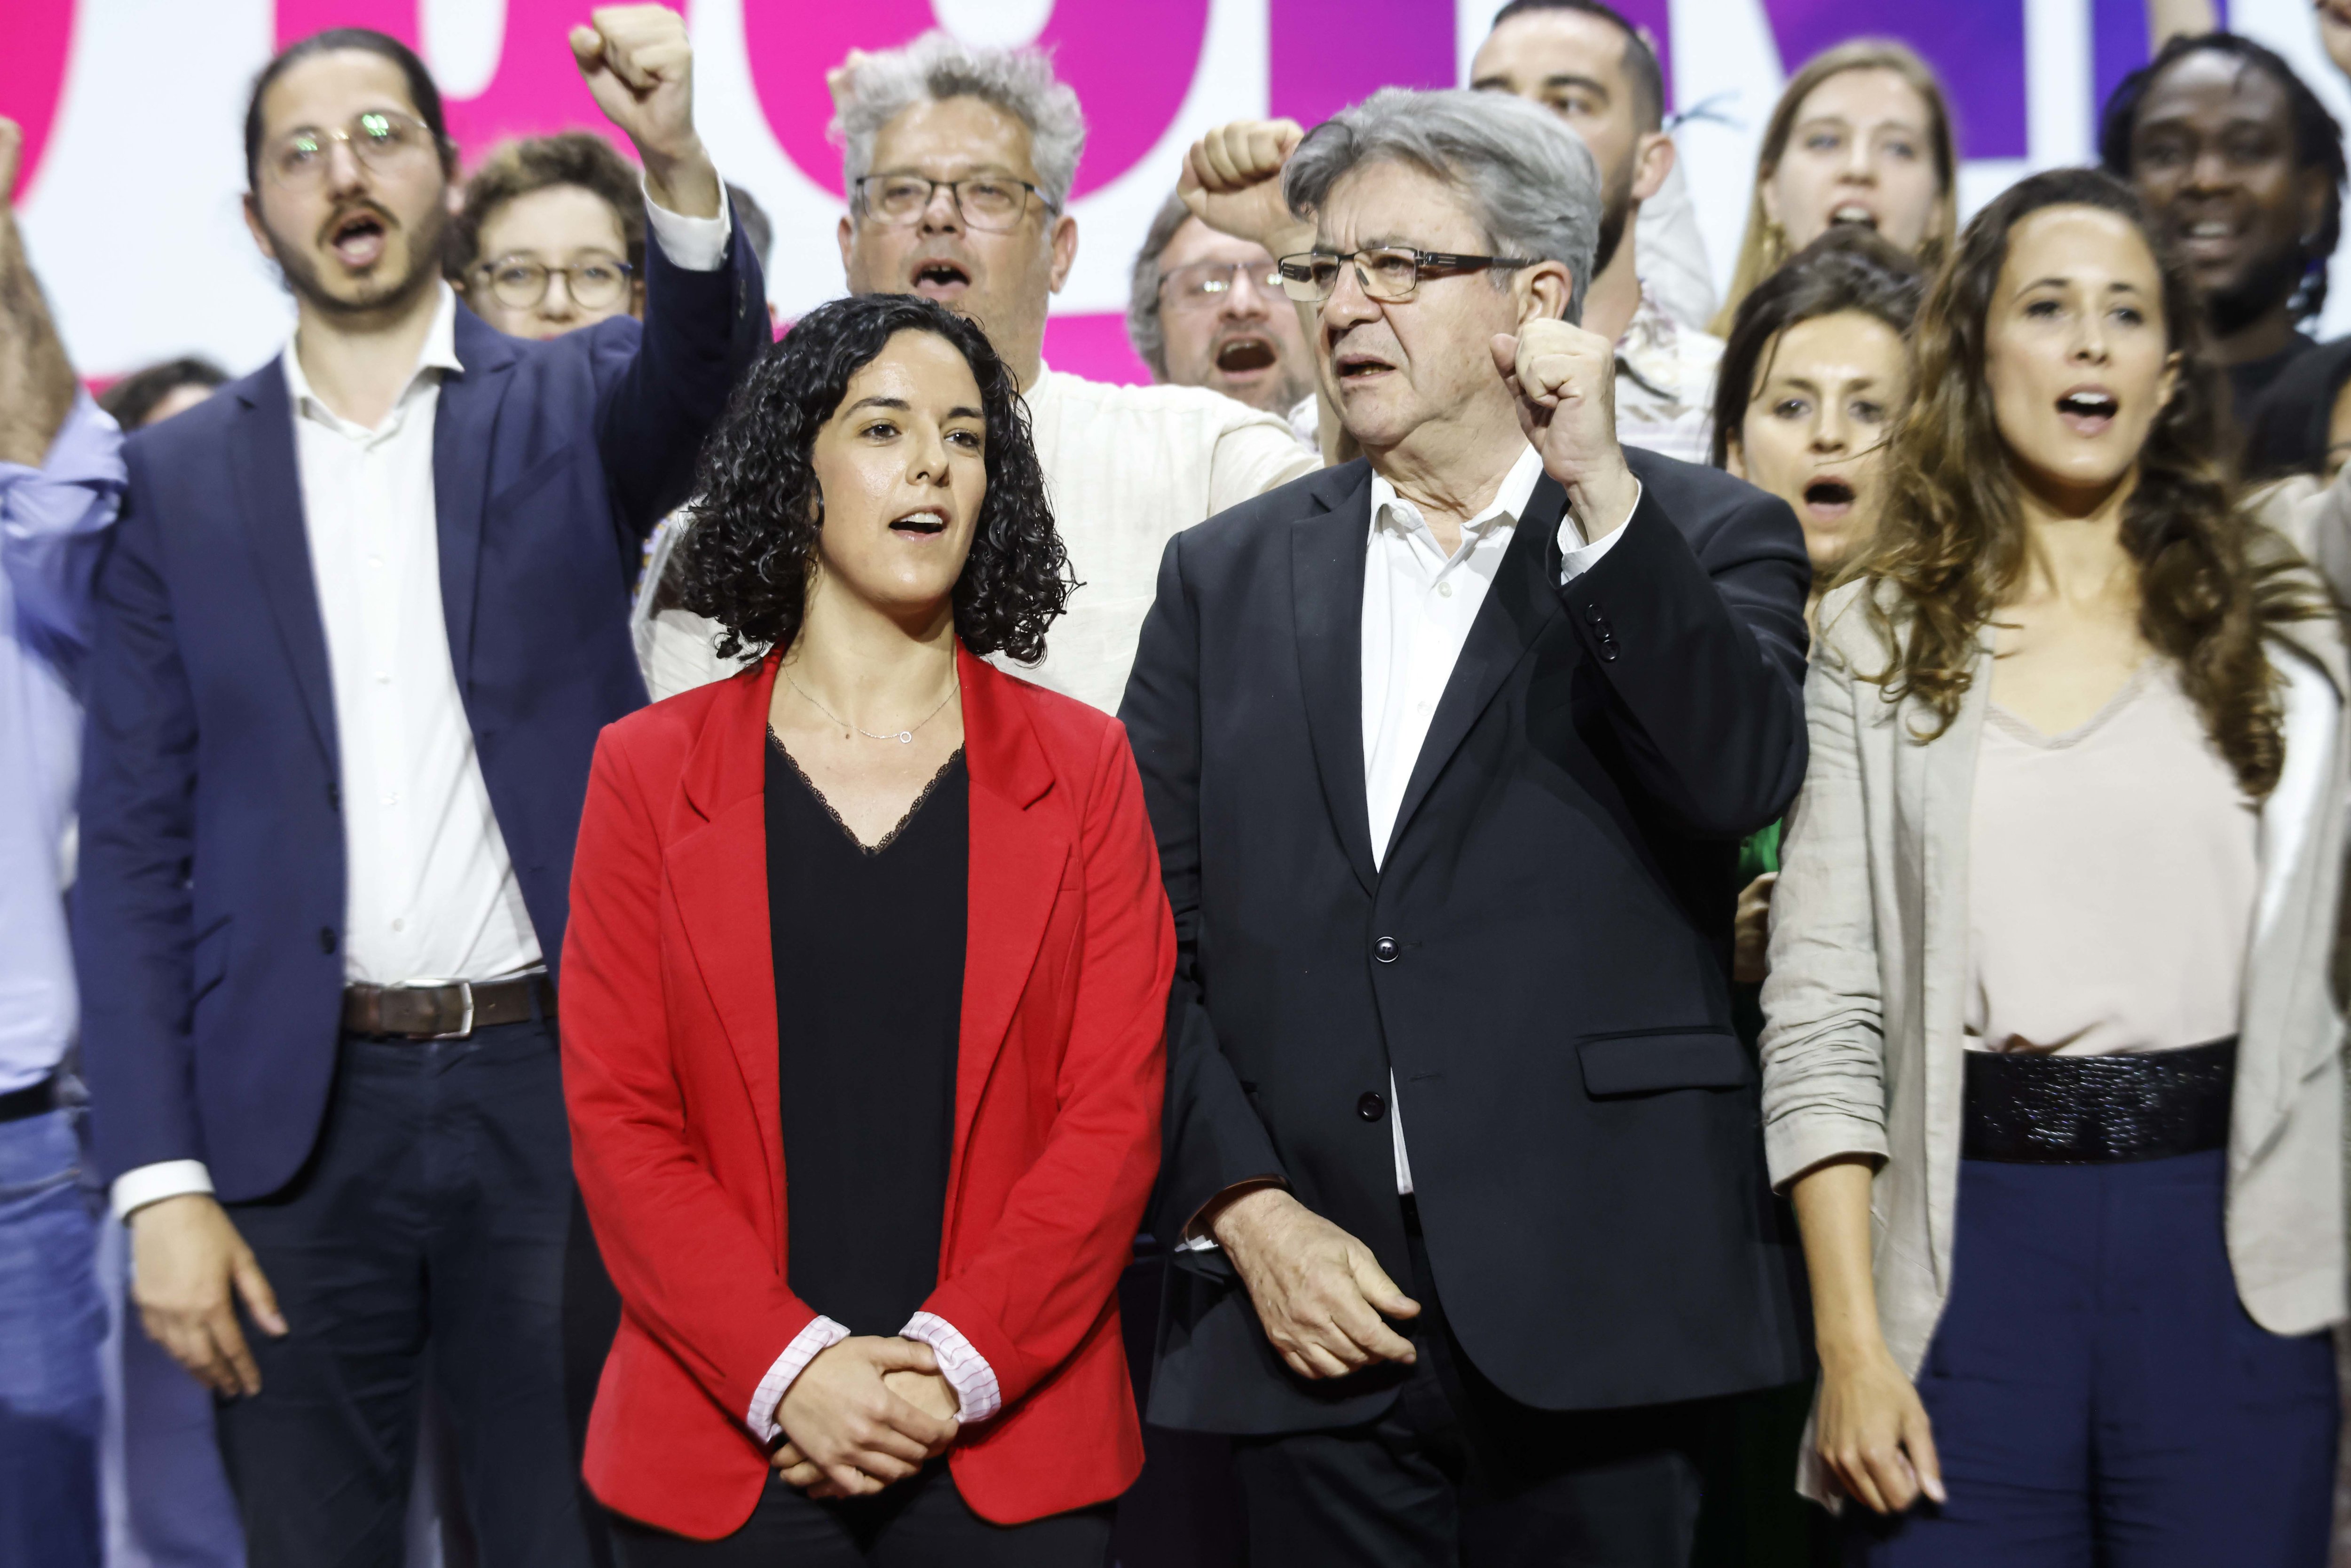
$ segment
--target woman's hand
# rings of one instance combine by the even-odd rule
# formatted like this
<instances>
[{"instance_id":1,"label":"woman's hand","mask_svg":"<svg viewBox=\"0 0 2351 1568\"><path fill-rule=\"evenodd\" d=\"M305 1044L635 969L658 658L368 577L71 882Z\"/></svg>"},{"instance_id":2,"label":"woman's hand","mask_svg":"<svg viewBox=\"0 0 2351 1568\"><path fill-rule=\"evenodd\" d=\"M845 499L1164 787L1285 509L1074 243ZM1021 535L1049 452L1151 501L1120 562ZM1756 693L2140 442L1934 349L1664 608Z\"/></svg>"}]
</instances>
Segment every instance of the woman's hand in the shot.
<instances>
[{"instance_id":1,"label":"woman's hand","mask_svg":"<svg viewBox=\"0 0 2351 1568\"><path fill-rule=\"evenodd\" d=\"M1777 873L1765 873L1750 883L1738 897L1734 925L1733 980L1744 984L1759 984L1766 977L1771 901Z\"/></svg>"},{"instance_id":2,"label":"woman's hand","mask_svg":"<svg viewBox=\"0 0 2351 1568\"><path fill-rule=\"evenodd\" d=\"M813 1496L847 1497L869 1495L917 1472L929 1458L946 1450L960 1428L952 1413L959 1407L949 1389L943 1416L911 1401L885 1380L896 1374L941 1383L930 1347L898 1337L852 1336L820 1352L792 1382L774 1413L789 1441L776 1451L771 1461L788 1484L809 1489ZM901 1385L928 1400L927 1390L910 1383Z\"/></svg>"},{"instance_id":3,"label":"woman's hand","mask_svg":"<svg viewBox=\"0 0 2351 1568\"><path fill-rule=\"evenodd\" d=\"M1908 1508L1921 1493L1938 1504L1946 1500L1929 1422L1915 1387L1881 1344L1844 1364L1824 1359L1817 1420L1817 1449L1845 1493L1880 1514L1898 1513Z\"/></svg>"}]
</instances>

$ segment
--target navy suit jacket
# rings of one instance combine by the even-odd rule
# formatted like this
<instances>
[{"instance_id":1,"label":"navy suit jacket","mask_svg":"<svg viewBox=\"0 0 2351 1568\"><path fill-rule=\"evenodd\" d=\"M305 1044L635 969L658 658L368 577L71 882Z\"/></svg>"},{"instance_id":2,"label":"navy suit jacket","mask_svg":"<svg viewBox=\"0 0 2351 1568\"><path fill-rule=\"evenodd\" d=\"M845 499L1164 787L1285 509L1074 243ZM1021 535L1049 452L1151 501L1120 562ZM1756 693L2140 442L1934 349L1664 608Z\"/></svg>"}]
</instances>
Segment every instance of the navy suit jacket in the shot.
<instances>
[{"instance_id":1,"label":"navy suit jacket","mask_svg":"<svg viewBox=\"0 0 2351 1568\"><path fill-rule=\"evenodd\" d=\"M1797 1260L1768 1192L1753 1056L1734 1033L1728 981L1739 841L1784 812L1803 777L1806 555L1786 504L1724 474L1634 449L1625 454L1644 494L1622 537L1592 569L1562 587L1555 537L1566 496L1548 476L1537 485L1442 692L1377 867L1368 827L1360 671L1372 474L1362 460L1308 476L1210 519L1170 541L1122 708L1156 833L1179 943L1166 1044L1170 1074L1155 1234L1174 1238L1218 1191L1268 1175L1369 1248L1393 1281L1417 1296L1392 1151L1391 1073L1399 1094L1416 1207L1447 1326L1476 1368L1514 1401L1549 1410L1589 1409L1694 1400L1792 1381L1802 1374ZM1222 1252L1178 1252L1169 1271L1148 1418L1181 1429L1257 1435L1354 1426L1380 1417L1406 1375L1392 1364L1316 1383L1288 1372Z\"/></svg>"},{"instance_id":2,"label":"navy suit jacket","mask_svg":"<svg viewBox=\"0 0 2351 1568\"><path fill-rule=\"evenodd\" d=\"M314 1146L334 1067L345 964L346 863L329 657L308 548L284 366L276 361L195 408L129 440L126 507L99 580L96 643L89 678L74 927L98 1162L107 1178L160 1160L203 1159L224 1200L265 1197L292 1178ZM737 378L769 340L760 273L737 226L726 264L711 273L679 269L649 243L646 321L620 318L542 344L508 339L461 308L455 340L463 371L444 377L434 417L434 469L441 584L452 660L491 800L541 948L552 964L563 945L572 851L598 731L646 700L625 622L643 536L686 496L697 451Z\"/></svg>"}]
</instances>

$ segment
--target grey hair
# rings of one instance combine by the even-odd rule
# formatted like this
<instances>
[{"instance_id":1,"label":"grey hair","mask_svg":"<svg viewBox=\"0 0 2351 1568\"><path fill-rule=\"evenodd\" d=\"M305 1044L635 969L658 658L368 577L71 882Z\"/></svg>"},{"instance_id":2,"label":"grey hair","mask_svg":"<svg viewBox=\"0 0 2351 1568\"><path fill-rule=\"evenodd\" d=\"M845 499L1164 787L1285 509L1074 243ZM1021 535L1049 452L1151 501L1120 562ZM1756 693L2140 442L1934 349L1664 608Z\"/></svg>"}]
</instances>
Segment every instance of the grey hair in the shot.
<instances>
[{"instance_id":1,"label":"grey hair","mask_svg":"<svg viewBox=\"0 0 2351 1568\"><path fill-rule=\"evenodd\" d=\"M834 79L836 115L830 132L843 147L845 189L854 192L857 181L871 172L874 142L881 130L900 113L921 103L961 97L976 98L1018 119L1029 131L1031 154L1047 203L1057 212L1065 210L1086 136L1086 124L1074 89L1056 78L1049 55L1036 49L973 48L935 28L898 49L854 56Z\"/></svg>"},{"instance_id":2,"label":"grey hair","mask_svg":"<svg viewBox=\"0 0 2351 1568\"><path fill-rule=\"evenodd\" d=\"M1134 349L1159 381L1166 381L1165 343L1159 298L1162 271L1159 260L1177 232L1193 214L1179 195L1172 193L1155 217L1134 263L1125 320L1127 334Z\"/></svg>"},{"instance_id":3,"label":"grey hair","mask_svg":"<svg viewBox=\"0 0 2351 1568\"><path fill-rule=\"evenodd\" d=\"M1496 254L1561 262L1572 276L1567 321L1580 322L1597 243L1604 198L1596 164L1581 139L1550 111L1513 95L1469 89L1416 90L1388 87L1311 130L1288 162L1282 194L1294 215L1310 219L1341 178L1363 164L1387 160L1414 166L1460 188Z\"/></svg>"}]
</instances>

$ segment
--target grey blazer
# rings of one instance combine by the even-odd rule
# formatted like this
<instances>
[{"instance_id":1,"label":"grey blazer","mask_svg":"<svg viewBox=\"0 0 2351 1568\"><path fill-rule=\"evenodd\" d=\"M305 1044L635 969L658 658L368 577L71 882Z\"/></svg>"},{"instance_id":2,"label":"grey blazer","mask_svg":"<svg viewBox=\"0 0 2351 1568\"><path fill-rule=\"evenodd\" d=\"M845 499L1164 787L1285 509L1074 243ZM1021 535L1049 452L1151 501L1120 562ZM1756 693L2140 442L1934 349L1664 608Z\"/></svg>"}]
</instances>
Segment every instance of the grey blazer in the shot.
<instances>
[{"instance_id":1,"label":"grey blazer","mask_svg":"<svg viewBox=\"0 0 2351 1568\"><path fill-rule=\"evenodd\" d=\"M1811 766L1790 820L1773 904L1761 1048L1766 1149L1772 1182L1780 1188L1830 1157L1860 1155L1880 1162L1873 1186L1874 1270L1881 1325L1896 1362L1915 1378L1950 1289L1960 1141L1971 791L1991 672L1988 640L1958 717L1943 736L1922 745L1908 734L1925 706L1910 697L1894 705L1859 674L1886 668L1887 655L1853 583L1828 597L1806 690ZM2341 631L2333 618L2292 623L2271 640L2272 664L2284 681L2285 773L2261 811L2262 887L2245 985L2228 1169L2227 1247L2241 1297L2253 1319L2278 1334L2314 1333L2345 1317L2344 1011L2330 976L2351 784L2351 729L2340 716L2350 686Z\"/></svg>"}]
</instances>

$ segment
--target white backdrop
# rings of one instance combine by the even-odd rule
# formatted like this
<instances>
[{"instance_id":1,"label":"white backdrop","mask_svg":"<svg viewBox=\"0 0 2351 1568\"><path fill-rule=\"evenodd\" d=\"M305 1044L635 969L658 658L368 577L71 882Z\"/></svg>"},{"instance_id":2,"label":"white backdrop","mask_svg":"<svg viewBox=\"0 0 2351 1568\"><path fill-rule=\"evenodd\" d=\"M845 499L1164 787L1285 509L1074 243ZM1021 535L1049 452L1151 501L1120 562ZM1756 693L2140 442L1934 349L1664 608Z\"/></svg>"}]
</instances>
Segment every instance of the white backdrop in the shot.
<instances>
[{"instance_id":1,"label":"white backdrop","mask_svg":"<svg viewBox=\"0 0 2351 1568\"><path fill-rule=\"evenodd\" d=\"M172 353L202 351L241 371L276 351L291 319L285 295L242 226L240 115L248 81L269 56L285 11L298 18L387 9L381 0L8 0L11 17L52 22L71 37L45 151L23 207L29 243L78 366L89 376L112 376ZM1114 374L1126 364L1114 330L1133 249L1177 172L1182 148L1210 125L1268 111L1276 28L1303 29L1333 57L1389 47L1407 33L1433 46L1414 59L1426 85L1445 76L1444 43L1458 82L1498 0L1188 0L1206 16L1195 68L1168 124L1126 131L1132 164L1074 202L1082 243L1048 352L1067 368ZM883 34L907 22L910 0L691 0L701 126L724 172L756 193L777 223L769 293L789 316L840 291L833 229L841 209L820 157L814 173L792 161L759 94L792 71L803 97L866 15ZM1650 0L1665 28L1675 106L1709 103L1714 113L1677 131L1717 274L1727 277L1744 216L1757 135L1785 76L1776 32L1827 14L1882 18L1885 9L1826 0ZM1965 47L2023 64L2022 156L1970 160L1961 180L1965 211L2027 169L2089 159L2095 110L2093 25L2112 27L2116 0L1927 0L1980 13L1984 35ZM480 94L511 51L533 50L569 69L549 0L413 0L420 45L453 101ZM2351 122L2351 92L2317 48L2307 0L2234 0L2229 21L2290 58L2338 115ZM930 0L929 13L974 42L1023 43L1058 25L1054 0ZM1186 0L1060 0L1064 27L1186 15ZM14 112L41 90L23 61L0 58L0 108ZM1130 111L1129 94L1108 90L1086 106L1100 127ZM2351 278L2329 306L2326 336L2351 327ZM770 40L756 81L746 10ZM778 51L804 30L814 36L809 59ZM530 14L532 37L507 37L509 12ZM1155 57L1135 62L1139 78L1176 68Z\"/></svg>"}]
</instances>

